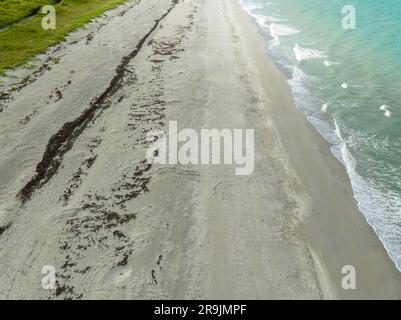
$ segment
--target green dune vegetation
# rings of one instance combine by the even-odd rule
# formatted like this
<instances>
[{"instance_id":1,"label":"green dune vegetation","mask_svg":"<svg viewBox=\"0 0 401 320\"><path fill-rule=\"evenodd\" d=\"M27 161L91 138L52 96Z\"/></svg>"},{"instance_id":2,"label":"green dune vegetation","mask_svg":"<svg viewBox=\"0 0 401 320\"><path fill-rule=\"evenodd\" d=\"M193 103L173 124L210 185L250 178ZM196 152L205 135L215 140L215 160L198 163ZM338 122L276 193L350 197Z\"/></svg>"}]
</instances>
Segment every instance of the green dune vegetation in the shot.
<instances>
[{"instance_id":1,"label":"green dune vegetation","mask_svg":"<svg viewBox=\"0 0 401 320\"><path fill-rule=\"evenodd\" d=\"M0 0L0 29L1 29L11 24L19 21L36 13L40 10L41 6L48 4L53 4L57 1L49 0Z\"/></svg>"},{"instance_id":2,"label":"green dune vegetation","mask_svg":"<svg viewBox=\"0 0 401 320\"><path fill-rule=\"evenodd\" d=\"M5 70L9 68L14 68L22 65L33 58L37 54L45 52L49 47L63 41L70 32L82 26L93 18L114 7L127 1L128 0L64 0L60 1L48 0L0 0L0 75L4 75ZM41 7L47 4L54 4L56 9L57 27L52 30L46 30L42 28L42 20L44 16L41 12Z\"/></svg>"}]
</instances>

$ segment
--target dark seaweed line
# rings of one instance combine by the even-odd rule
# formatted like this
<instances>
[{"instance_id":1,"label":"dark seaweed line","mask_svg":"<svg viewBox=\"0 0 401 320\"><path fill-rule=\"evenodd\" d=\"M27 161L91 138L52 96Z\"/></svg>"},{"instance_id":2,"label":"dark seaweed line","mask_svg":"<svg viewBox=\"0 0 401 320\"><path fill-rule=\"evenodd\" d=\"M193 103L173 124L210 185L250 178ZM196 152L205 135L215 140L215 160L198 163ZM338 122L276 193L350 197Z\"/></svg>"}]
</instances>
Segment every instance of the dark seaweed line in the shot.
<instances>
[{"instance_id":1,"label":"dark seaweed line","mask_svg":"<svg viewBox=\"0 0 401 320\"><path fill-rule=\"evenodd\" d=\"M10 221L9 223L3 226L0 226L0 236L8 229L9 229L12 223Z\"/></svg>"},{"instance_id":2,"label":"dark seaweed line","mask_svg":"<svg viewBox=\"0 0 401 320\"><path fill-rule=\"evenodd\" d=\"M172 0L173 5L158 19L155 22L153 26L138 43L135 49L128 55L122 58L121 62L116 69L116 74L106 89L97 99L93 101L87 109L79 116L75 120L65 123L58 132L51 137L44 153L41 162L36 165L36 173L26 185L21 189L17 195L23 204L30 199L35 190L40 188L50 180L58 170L62 162L64 154L72 148L74 142L85 129L90 122L94 119L97 111L104 109L108 106L105 102L117 92L121 86L126 67L130 61L134 59L142 48L144 44L149 37L155 30L163 19L173 10L179 0Z\"/></svg>"}]
</instances>

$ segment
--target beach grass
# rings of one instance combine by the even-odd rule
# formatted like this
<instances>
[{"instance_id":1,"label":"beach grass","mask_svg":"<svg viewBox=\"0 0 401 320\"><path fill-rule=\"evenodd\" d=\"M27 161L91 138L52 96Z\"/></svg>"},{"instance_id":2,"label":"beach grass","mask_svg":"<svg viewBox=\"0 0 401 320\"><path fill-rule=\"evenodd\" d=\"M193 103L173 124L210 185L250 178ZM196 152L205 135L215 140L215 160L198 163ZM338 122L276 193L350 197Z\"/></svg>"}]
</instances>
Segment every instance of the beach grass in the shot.
<instances>
[{"instance_id":1,"label":"beach grass","mask_svg":"<svg viewBox=\"0 0 401 320\"><path fill-rule=\"evenodd\" d=\"M58 43L62 42L69 33L84 25L95 17L114 7L128 1L126 0L70 0L54 1L40 0L36 1L18 0L0 0L0 29L8 26L10 27L0 33L0 75L4 75L5 70L17 67L26 63L40 53L44 52L50 47ZM42 28L42 18L45 16L39 11L42 5L55 3L60 2L55 5L57 22L56 29L46 30ZM29 19L24 19L32 14L36 14Z\"/></svg>"},{"instance_id":2,"label":"beach grass","mask_svg":"<svg viewBox=\"0 0 401 320\"><path fill-rule=\"evenodd\" d=\"M50 0L0 0L0 29L1 29L9 25L19 21L32 15L38 12L41 6L48 4L53 4L58 1Z\"/></svg>"}]
</instances>

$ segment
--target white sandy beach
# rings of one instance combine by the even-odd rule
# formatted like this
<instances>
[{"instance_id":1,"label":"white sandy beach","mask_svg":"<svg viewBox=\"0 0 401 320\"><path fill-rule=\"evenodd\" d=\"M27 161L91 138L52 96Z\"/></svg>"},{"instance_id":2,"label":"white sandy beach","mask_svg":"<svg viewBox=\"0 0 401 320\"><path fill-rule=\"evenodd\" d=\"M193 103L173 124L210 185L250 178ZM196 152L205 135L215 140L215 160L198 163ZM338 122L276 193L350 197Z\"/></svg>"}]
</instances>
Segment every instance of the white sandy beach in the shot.
<instances>
[{"instance_id":1,"label":"white sandy beach","mask_svg":"<svg viewBox=\"0 0 401 320\"><path fill-rule=\"evenodd\" d=\"M4 85L0 90L0 299L64 299L361 299L401 298L401 276L379 239L358 209L344 168L331 153L329 146L296 108L285 77L266 56L265 42L250 18L236 0L147 0L120 7L69 37L68 41L51 50L38 61L38 70L17 70L6 82L19 82L27 75L31 74L18 91ZM150 165L146 162L147 132L164 129L169 121L177 121L179 128L255 129L255 170L251 176L235 176L232 165ZM46 265L53 265L57 272L57 290L43 290L41 268ZM343 290L341 268L352 264L356 269L356 290Z\"/></svg>"}]
</instances>

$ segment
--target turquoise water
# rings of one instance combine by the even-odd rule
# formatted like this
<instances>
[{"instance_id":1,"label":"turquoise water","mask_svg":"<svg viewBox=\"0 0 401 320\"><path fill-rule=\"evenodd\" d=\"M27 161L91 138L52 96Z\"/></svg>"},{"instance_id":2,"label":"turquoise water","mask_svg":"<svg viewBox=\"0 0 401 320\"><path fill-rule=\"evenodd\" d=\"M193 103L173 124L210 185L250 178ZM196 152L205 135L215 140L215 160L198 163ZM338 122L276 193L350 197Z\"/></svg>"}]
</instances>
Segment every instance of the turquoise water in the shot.
<instances>
[{"instance_id":1,"label":"turquoise water","mask_svg":"<svg viewBox=\"0 0 401 320\"><path fill-rule=\"evenodd\" d=\"M401 2L397 0L376 1L372 0L269 0L241 0L242 5L254 18L269 44L267 53L288 76L298 110L303 111L316 128L332 145L332 151L344 164L351 180L355 196L361 210L383 242L391 257L401 271L401 31ZM351 4L356 10L356 30L344 30L342 26L342 7Z\"/></svg>"}]
</instances>

